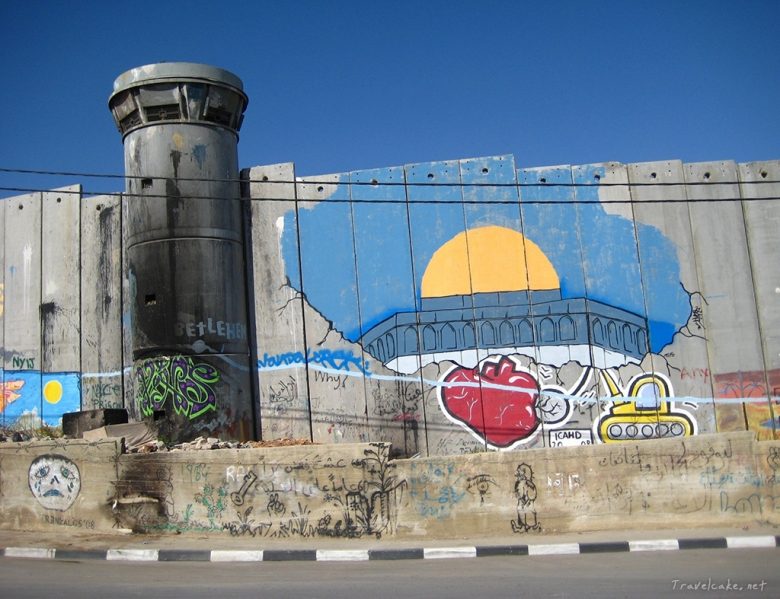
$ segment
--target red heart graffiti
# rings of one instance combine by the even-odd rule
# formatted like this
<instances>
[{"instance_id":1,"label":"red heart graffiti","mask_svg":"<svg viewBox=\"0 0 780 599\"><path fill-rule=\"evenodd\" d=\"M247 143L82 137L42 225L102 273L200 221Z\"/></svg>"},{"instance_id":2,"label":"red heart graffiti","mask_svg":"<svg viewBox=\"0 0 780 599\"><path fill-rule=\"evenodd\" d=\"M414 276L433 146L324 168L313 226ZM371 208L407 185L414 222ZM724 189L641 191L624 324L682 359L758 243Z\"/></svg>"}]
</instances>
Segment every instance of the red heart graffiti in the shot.
<instances>
[{"instance_id":1,"label":"red heart graffiti","mask_svg":"<svg viewBox=\"0 0 780 599\"><path fill-rule=\"evenodd\" d=\"M518 369L514 361L505 356L498 361L485 361L473 369L458 367L449 372L440 391L443 408L451 417L467 426L493 447L504 448L530 436L537 428L540 422L535 406L539 393L539 386L535 378L529 373ZM489 385L500 385L506 388L493 388Z\"/></svg>"}]
</instances>

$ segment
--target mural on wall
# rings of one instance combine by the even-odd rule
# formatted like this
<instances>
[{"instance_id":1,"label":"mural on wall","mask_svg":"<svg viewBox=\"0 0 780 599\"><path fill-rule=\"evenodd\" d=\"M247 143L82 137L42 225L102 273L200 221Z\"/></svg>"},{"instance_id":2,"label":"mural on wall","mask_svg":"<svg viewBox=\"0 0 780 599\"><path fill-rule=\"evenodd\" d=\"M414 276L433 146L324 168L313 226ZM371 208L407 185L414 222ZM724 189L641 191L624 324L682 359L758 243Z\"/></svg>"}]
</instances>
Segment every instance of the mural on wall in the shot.
<instances>
[{"instance_id":1,"label":"mural on wall","mask_svg":"<svg viewBox=\"0 0 780 599\"><path fill-rule=\"evenodd\" d=\"M81 490L81 476L77 465L67 457L54 454L47 454L38 457L31 463L28 476L29 488L38 503L48 510L65 511L71 507L76 500Z\"/></svg>"},{"instance_id":2,"label":"mural on wall","mask_svg":"<svg viewBox=\"0 0 780 599\"><path fill-rule=\"evenodd\" d=\"M216 396L213 385L219 382L221 376L215 367L202 362L198 362L187 356L164 356L145 360L135 368L136 387L137 399L141 413L145 416L150 416L157 410L164 410L166 403L170 402L176 414L185 416L191 420L196 419L211 411L216 410Z\"/></svg>"},{"instance_id":3,"label":"mural on wall","mask_svg":"<svg viewBox=\"0 0 780 599\"><path fill-rule=\"evenodd\" d=\"M31 370L29 371L2 371L3 381L0 385L2 391L0 402L0 418L5 426L27 430L40 428L42 426L60 426L63 414L79 410L81 398L80 383L80 374L73 372L47 373Z\"/></svg>"},{"instance_id":4,"label":"mural on wall","mask_svg":"<svg viewBox=\"0 0 780 599\"><path fill-rule=\"evenodd\" d=\"M675 409L674 402L670 399L673 395L671 383L667 378L658 373L651 374L641 373L630 380L625 390L621 390L609 371L601 371L600 374L610 391L611 397L636 398L615 401L600 418L597 430L599 439L606 443L656 438L691 436L696 433L696 422L687 411Z\"/></svg>"},{"instance_id":5,"label":"mural on wall","mask_svg":"<svg viewBox=\"0 0 780 599\"><path fill-rule=\"evenodd\" d=\"M722 373L715 374L714 378L717 397L725 399L745 399L744 406L748 416L748 421L756 421L763 430L769 432L780 429L780 369L773 369L766 371L757 371ZM769 402L765 401L767 396L773 399Z\"/></svg>"},{"instance_id":6,"label":"mural on wall","mask_svg":"<svg viewBox=\"0 0 780 599\"><path fill-rule=\"evenodd\" d=\"M548 180L533 170L515 171L512 157L494 157L350 173L335 176L336 184L319 188L324 198L287 211L277 224L287 281L352 348L353 363L326 370L377 381L414 382L433 390L443 417L489 448L502 449L546 443L554 446L689 435L697 433L696 405L676 406L668 373L672 367L661 352L693 319L691 295L681 286L676 248L659 230L604 209L598 183L605 176L604 167L564 168L561 181ZM323 363L303 353L263 353L257 367L261 372L274 368L322 368ZM438 367L435 381L427 376L429 364ZM572 188L572 176L586 186Z\"/></svg>"}]
</instances>

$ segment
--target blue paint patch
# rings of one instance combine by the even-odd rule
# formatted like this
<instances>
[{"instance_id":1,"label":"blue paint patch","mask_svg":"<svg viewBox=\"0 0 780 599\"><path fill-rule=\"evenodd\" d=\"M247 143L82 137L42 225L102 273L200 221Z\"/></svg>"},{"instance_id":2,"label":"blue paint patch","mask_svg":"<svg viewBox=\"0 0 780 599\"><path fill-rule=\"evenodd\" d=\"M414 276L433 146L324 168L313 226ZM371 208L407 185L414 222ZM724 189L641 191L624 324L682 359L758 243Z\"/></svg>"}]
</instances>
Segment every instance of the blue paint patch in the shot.
<instances>
[{"instance_id":1,"label":"blue paint patch","mask_svg":"<svg viewBox=\"0 0 780 599\"><path fill-rule=\"evenodd\" d=\"M404 172L401 167L356 171L350 174L350 181L369 184L351 186L352 214L354 225L355 263L359 304L362 318L357 327L346 331L344 336L355 342L376 323L414 303L415 293L413 282L412 262L410 256L410 238L405 188L401 185L381 185L385 183L404 183ZM397 257L393 268L386 268L386 256ZM370 313L362 313L364 306L371 306Z\"/></svg>"},{"instance_id":2,"label":"blue paint patch","mask_svg":"<svg viewBox=\"0 0 780 599\"><path fill-rule=\"evenodd\" d=\"M649 326L651 350L654 353L659 353L667 345L671 342L675 334L679 329L681 325L665 322L649 321Z\"/></svg>"},{"instance_id":3,"label":"blue paint patch","mask_svg":"<svg viewBox=\"0 0 780 599\"><path fill-rule=\"evenodd\" d=\"M38 371L5 371L3 375L3 383L7 389L19 387L12 392L20 396L9 402L1 416L5 426L22 426L26 428L36 428L43 425L60 426L63 414L80 410L81 404L81 389L79 372L42 373Z\"/></svg>"},{"instance_id":4,"label":"blue paint patch","mask_svg":"<svg viewBox=\"0 0 780 599\"><path fill-rule=\"evenodd\" d=\"M203 164L206 158L207 148L205 145L200 144L194 146L192 150L192 156L196 161L199 168L203 169Z\"/></svg>"},{"instance_id":5,"label":"blue paint patch","mask_svg":"<svg viewBox=\"0 0 780 599\"><path fill-rule=\"evenodd\" d=\"M340 176L340 181L376 182L376 185L358 186L338 185L334 193L310 208L287 212L281 244L290 285L304 291L310 304L324 315L349 341L356 341L375 324L398 312L421 310L421 280L434 253L445 243L468 228L493 224L520 231L547 255L559 275L562 298L590 298L648 319L651 348L657 352L669 343L690 314L690 301L679 280L679 266L674 245L656 229L606 212L599 200L599 186L572 188L571 182L591 183L604 176L604 167L594 166L515 170L512 156L495 157L421 164L356 172ZM492 187L488 184L514 183L516 177L523 183L541 183L536 187ZM382 186L383 182L402 182L407 186ZM421 186L416 183L453 184L441 186ZM475 187L462 187L463 182L482 184ZM299 270L298 238L303 275ZM330 200L353 200L352 204ZM643 262L640 270L638 250ZM553 200L554 204L535 203Z\"/></svg>"}]
</instances>

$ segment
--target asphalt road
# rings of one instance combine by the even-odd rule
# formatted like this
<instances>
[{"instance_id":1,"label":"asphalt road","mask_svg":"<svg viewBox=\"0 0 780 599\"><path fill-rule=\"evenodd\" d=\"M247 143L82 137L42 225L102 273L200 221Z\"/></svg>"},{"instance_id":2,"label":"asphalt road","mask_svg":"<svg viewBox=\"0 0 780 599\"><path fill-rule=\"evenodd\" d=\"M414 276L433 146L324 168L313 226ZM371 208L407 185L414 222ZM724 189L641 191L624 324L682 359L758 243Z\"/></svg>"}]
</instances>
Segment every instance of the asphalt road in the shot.
<instances>
[{"instance_id":1,"label":"asphalt road","mask_svg":"<svg viewBox=\"0 0 780 599\"><path fill-rule=\"evenodd\" d=\"M82 599L86 597L121 599L133 597L158 598L295 598L342 599L346 597L450 599L457 598L485 599L553 597L589 598L728 597L780 597L780 553L775 549L705 549L667 552L617 553L577 555L484 557L474 559L410 560L358 562L265 562L261 563L135 562L44 560L7 558L0 560L0 595L9 599L42 598Z\"/></svg>"}]
</instances>

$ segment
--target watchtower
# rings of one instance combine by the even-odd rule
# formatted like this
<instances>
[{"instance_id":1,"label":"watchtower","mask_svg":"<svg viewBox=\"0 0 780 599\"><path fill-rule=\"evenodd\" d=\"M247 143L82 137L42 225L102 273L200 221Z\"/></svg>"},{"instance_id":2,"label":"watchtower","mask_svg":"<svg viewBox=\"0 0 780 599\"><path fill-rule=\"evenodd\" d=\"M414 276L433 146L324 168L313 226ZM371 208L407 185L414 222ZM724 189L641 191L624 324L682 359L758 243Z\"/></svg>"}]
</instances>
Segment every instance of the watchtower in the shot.
<instances>
[{"instance_id":1,"label":"watchtower","mask_svg":"<svg viewBox=\"0 0 780 599\"><path fill-rule=\"evenodd\" d=\"M207 65L187 63L161 63L134 68L117 77L108 104L123 138L126 181L124 230L129 292L129 331L133 365L131 414L143 418L164 411L170 437L181 440L204 434L230 439L247 439L253 436L243 223L237 152L238 133L248 101L240 79L227 71Z\"/></svg>"}]
</instances>

